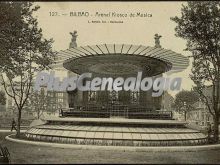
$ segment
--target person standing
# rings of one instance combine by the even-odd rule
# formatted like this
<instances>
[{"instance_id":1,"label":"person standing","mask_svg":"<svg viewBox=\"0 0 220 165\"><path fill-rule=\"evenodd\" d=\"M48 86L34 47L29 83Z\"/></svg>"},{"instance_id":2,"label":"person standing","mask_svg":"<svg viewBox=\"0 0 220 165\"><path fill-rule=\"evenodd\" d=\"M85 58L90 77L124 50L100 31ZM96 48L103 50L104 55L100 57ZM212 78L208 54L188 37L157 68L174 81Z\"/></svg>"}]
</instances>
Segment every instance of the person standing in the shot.
<instances>
[{"instance_id":1,"label":"person standing","mask_svg":"<svg viewBox=\"0 0 220 165\"><path fill-rule=\"evenodd\" d=\"M14 130L16 130L17 132L16 123L14 119L13 117L12 122L11 132Z\"/></svg>"}]
</instances>

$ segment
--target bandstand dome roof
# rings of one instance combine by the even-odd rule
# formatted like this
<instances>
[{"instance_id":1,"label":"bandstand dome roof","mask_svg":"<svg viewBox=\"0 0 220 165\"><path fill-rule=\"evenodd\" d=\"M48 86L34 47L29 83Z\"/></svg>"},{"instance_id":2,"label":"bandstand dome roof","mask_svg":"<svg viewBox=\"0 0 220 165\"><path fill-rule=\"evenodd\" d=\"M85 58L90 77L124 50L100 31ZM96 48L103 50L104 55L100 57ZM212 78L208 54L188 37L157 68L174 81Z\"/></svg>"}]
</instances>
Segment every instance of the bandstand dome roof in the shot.
<instances>
[{"instance_id":1,"label":"bandstand dome roof","mask_svg":"<svg viewBox=\"0 0 220 165\"><path fill-rule=\"evenodd\" d=\"M100 74L106 76L126 76L137 75L137 72L140 71L145 72L147 75L152 76L158 75L165 72L178 72L182 71L188 67L189 63L189 59L182 55L171 50L166 49L162 48L154 47L140 45L118 44L103 44L99 45L87 46L82 46L60 51L57 56L63 59L56 63L62 63L65 68L75 73L80 74L88 72L96 74Z\"/></svg>"}]
</instances>

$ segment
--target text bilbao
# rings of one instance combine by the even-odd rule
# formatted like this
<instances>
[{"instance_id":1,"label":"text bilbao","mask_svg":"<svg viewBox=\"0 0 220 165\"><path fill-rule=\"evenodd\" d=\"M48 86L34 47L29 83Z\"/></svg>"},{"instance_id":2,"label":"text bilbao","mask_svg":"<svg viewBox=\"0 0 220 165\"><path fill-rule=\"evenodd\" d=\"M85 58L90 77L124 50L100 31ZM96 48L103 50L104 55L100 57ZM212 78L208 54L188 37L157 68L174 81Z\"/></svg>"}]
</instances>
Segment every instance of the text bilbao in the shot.
<instances>
[{"instance_id":1,"label":"text bilbao","mask_svg":"<svg viewBox=\"0 0 220 165\"><path fill-rule=\"evenodd\" d=\"M106 90L110 91L114 90L115 91L122 91L120 90L129 91L147 91L152 89L152 95L153 97L157 97L162 95L163 91L168 90L180 90L180 88L182 80L180 77L172 78L174 79L169 78L159 77L154 79L154 81L152 77L146 77L142 79L142 72L138 72L137 77L129 77L125 79L123 77L119 77L114 79L110 77L106 78L107 77L101 77L103 78L98 77L92 78L92 73L84 73L78 76L70 77L65 77L61 82L59 77L55 77L53 72L49 74L44 72L40 72L37 76L34 89L39 91L41 87L45 87L50 91L72 91L76 89L80 90L81 91L102 91Z\"/></svg>"}]
</instances>

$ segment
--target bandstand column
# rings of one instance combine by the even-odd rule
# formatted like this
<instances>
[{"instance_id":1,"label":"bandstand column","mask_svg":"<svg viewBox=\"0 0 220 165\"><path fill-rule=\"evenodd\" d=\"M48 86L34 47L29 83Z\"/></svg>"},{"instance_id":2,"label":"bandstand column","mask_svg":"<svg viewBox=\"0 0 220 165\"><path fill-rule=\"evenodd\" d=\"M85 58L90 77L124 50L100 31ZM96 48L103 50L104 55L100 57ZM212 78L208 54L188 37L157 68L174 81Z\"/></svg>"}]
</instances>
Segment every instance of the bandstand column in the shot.
<instances>
[{"instance_id":1,"label":"bandstand column","mask_svg":"<svg viewBox=\"0 0 220 165\"><path fill-rule=\"evenodd\" d=\"M140 89L140 97L139 102L140 100L140 105L142 105L150 109L152 109L152 87L150 90L146 91L141 91ZM145 70L143 70L142 74L142 78L148 77L147 71Z\"/></svg>"},{"instance_id":2,"label":"bandstand column","mask_svg":"<svg viewBox=\"0 0 220 165\"><path fill-rule=\"evenodd\" d=\"M156 110L160 110L161 109L162 99L162 95L157 97L152 97L152 101L153 105ZM153 77L153 80L154 82L156 78L162 77L162 74L160 74L158 75Z\"/></svg>"}]
</instances>

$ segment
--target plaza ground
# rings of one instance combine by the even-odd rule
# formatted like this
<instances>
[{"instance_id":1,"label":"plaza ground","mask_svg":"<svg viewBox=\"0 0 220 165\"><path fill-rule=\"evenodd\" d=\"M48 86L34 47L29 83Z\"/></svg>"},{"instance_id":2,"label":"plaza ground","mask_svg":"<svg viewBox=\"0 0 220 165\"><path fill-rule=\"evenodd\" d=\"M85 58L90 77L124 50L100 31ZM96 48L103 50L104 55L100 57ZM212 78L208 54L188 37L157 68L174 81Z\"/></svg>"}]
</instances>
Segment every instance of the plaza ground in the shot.
<instances>
[{"instance_id":1,"label":"plaza ground","mask_svg":"<svg viewBox=\"0 0 220 165\"><path fill-rule=\"evenodd\" d=\"M1 144L8 147L10 154L11 152L11 157L12 163L21 163L25 164L32 163L77 163L81 164L96 163L111 163L115 164L120 163L124 164L125 163L134 163L138 164L143 163L149 164L156 163L173 163L171 164L180 163L186 164L191 163L220 163L220 150L212 150L193 152L159 152L161 151L153 152L145 152L119 151L95 150L71 149L58 148L48 147L44 147L32 145L23 144L11 142L4 140L5 136L12 133L8 133L0 132L0 140Z\"/></svg>"}]
</instances>

